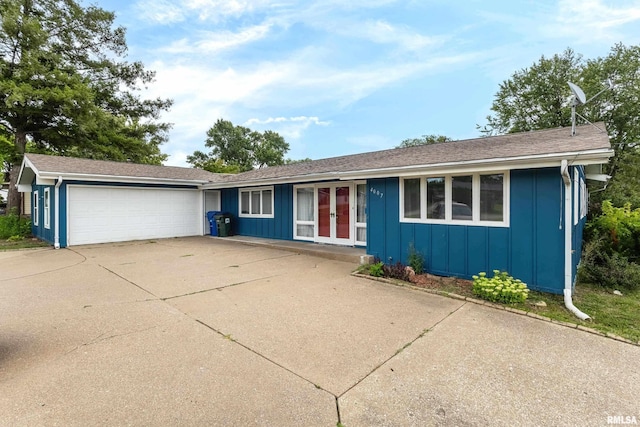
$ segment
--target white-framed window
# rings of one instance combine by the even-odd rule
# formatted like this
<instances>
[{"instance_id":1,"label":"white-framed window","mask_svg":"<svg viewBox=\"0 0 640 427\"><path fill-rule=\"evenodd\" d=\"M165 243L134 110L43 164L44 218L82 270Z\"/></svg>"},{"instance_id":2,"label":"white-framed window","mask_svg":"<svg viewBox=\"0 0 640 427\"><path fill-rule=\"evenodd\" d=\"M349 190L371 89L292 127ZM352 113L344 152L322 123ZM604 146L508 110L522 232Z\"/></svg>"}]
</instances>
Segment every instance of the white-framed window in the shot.
<instances>
[{"instance_id":1,"label":"white-framed window","mask_svg":"<svg viewBox=\"0 0 640 427\"><path fill-rule=\"evenodd\" d=\"M583 219L588 213L588 202L589 196L587 186L585 181L583 177L581 177L580 182L580 195L581 199L580 212L580 219Z\"/></svg>"},{"instance_id":2,"label":"white-framed window","mask_svg":"<svg viewBox=\"0 0 640 427\"><path fill-rule=\"evenodd\" d=\"M39 191L35 190L33 193L33 197L32 208L33 209L32 222L34 226L38 226L39 224Z\"/></svg>"},{"instance_id":3,"label":"white-framed window","mask_svg":"<svg viewBox=\"0 0 640 427\"><path fill-rule=\"evenodd\" d=\"M295 209L294 228L294 238L300 240L314 241L315 235L315 213L316 209L315 190L315 186L294 186L294 205Z\"/></svg>"},{"instance_id":4,"label":"white-framed window","mask_svg":"<svg viewBox=\"0 0 640 427\"><path fill-rule=\"evenodd\" d=\"M273 218L274 192L273 187L261 187L257 188L247 188L239 190L239 217L246 217Z\"/></svg>"},{"instance_id":5,"label":"white-framed window","mask_svg":"<svg viewBox=\"0 0 640 427\"><path fill-rule=\"evenodd\" d=\"M573 189L573 213L574 225L577 225L579 221L579 214L580 214L579 210L579 206L580 175L577 167L574 168Z\"/></svg>"},{"instance_id":6,"label":"white-framed window","mask_svg":"<svg viewBox=\"0 0 640 427\"><path fill-rule=\"evenodd\" d=\"M45 187L44 192L43 206L44 222L44 227L47 229L51 228L50 227L50 189Z\"/></svg>"},{"instance_id":7,"label":"white-framed window","mask_svg":"<svg viewBox=\"0 0 640 427\"><path fill-rule=\"evenodd\" d=\"M508 226L509 204L509 173L505 171L493 172L443 175L400 178L400 222L435 223L443 223L469 225Z\"/></svg>"},{"instance_id":8,"label":"white-framed window","mask_svg":"<svg viewBox=\"0 0 640 427\"><path fill-rule=\"evenodd\" d=\"M367 187L365 182L357 182L355 186L356 188L356 205L355 228L355 243L358 245L366 245L367 230L366 217L367 188Z\"/></svg>"}]
</instances>

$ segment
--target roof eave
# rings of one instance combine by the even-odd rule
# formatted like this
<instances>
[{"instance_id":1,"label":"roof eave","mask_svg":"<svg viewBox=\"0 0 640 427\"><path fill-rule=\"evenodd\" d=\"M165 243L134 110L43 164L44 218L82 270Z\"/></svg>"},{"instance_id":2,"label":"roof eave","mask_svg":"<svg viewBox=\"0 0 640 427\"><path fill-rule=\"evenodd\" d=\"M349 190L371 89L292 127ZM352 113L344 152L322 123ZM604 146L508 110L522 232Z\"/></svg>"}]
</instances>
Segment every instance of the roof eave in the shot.
<instances>
[{"instance_id":1,"label":"roof eave","mask_svg":"<svg viewBox=\"0 0 640 427\"><path fill-rule=\"evenodd\" d=\"M406 176L419 173L438 173L479 172L495 170L508 170L553 167L559 166L562 160L568 160L570 165L575 164L585 165L594 164L605 164L614 153L613 149L599 149L590 151L555 153L539 155L504 158L497 158L426 165L420 165L391 168L375 169L342 173L342 179L359 179L394 176Z\"/></svg>"},{"instance_id":2,"label":"roof eave","mask_svg":"<svg viewBox=\"0 0 640 427\"><path fill-rule=\"evenodd\" d=\"M559 166L562 159L567 160L572 164L586 165L607 163L609 158L614 154L613 149L604 149L575 152L568 152L507 158L500 158L433 164L428 164L338 172L331 172L283 177L268 179L259 179L203 184L203 189L216 189L258 186L333 180L360 180L372 178L379 178L397 176L407 176L428 173L459 173L472 171L477 172L496 170L526 169L533 168L554 167Z\"/></svg>"},{"instance_id":3,"label":"roof eave","mask_svg":"<svg viewBox=\"0 0 640 427\"><path fill-rule=\"evenodd\" d=\"M38 174L41 179L57 179L61 176L64 181L86 181L97 182L120 183L145 184L181 185L196 186L200 186L209 182L208 180L197 180L179 179L167 178L145 177L124 176L110 175L104 175L62 172L42 171Z\"/></svg>"}]
</instances>

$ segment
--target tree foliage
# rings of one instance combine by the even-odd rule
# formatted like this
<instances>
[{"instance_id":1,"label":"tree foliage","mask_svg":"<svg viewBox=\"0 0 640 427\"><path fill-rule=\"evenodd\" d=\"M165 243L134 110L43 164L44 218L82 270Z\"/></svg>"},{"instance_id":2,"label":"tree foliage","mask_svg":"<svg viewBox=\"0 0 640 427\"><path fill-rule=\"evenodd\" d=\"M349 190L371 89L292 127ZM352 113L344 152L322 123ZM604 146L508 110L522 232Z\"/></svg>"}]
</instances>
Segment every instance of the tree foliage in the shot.
<instances>
[{"instance_id":1,"label":"tree foliage","mask_svg":"<svg viewBox=\"0 0 640 427\"><path fill-rule=\"evenodd\" d=\"M205 146L211 149L209 153L197 151L187 157L187 162L194 166L213 172L221 172L234 173L248 171L258 167L281 165L285 164L284 156L289 149L289 144L278 133L268 130L261 133L219 118L214 125L207 132Z\"/></svg>"},{"instance_id":2,"label":"tree foliage","mask_svg":"<svg viewBox=\"0 0 640 427\"><path fill-rule=\"evenodd\" d=\"M285 161L285 164L295 164L309 162L314 161L310 158L296 159L287 158Z\"/></svg>"},{"instance_id":3,"label":"tree foliage","mask_svg":"<svg viewBox=\"0 0 640 427\"><path fill-rule=\"evenodd\" d=\"M640 207L640 188L637 184L640 173L640 155L637 144L640 139L640 47L615 44L606 57L586 60L570 49L550 58L543 57L531 66L513 74L511 78L501 84L492 104L493 114L487 117L487 124L478 128L487 135L526 131L564 126L571 127L570 106L568 99L571 94L567 81L578 84L584 91L588 99L606 88L605 82L610 78L614 85L613 90L605 90L595 98L577 107L577 113L591 122L604 121L615 153L606 170L613 178L604 192L594 193L599 200L611 199L619 207L629 200L633 206Z\"/></svg>"},{"instance_id":4,"label":"tree foliage","mask_svg":"<svg viewBox=\"0 0 640 427\"><path fill-rule=\"evenodd\" d=\"M449 137L442 135L430 134L428 135L424 135L420 138L412 138L403 140L396 148L403 148L424 145L436 144L440 143L449 142L453 140Z\"/></svg>"},{"instance_id":5,"label":"tree foliage","mask_svg":"<svg viewBox=\"0 0 640 427\"><path fill-rule=\"evenodd\" d=\"M11 147L3 146L5 165L11 172L12 184L16 178L22 157L28 146L35 151L61 155L158 164L166 158L158 146L167 139L168 124L158 122L159 114L170 107L172 101L160 99L148 100L140 97L141 86L153 82L154 72L146 71L141 63L124 61L127 49L124 28L114 26L114 14L94 6L84 8L74 0L0 0L0 118L1 134L8 135ZM9 196L10 205L15 206L16 197Z\"/></svg>"}]
</instances>

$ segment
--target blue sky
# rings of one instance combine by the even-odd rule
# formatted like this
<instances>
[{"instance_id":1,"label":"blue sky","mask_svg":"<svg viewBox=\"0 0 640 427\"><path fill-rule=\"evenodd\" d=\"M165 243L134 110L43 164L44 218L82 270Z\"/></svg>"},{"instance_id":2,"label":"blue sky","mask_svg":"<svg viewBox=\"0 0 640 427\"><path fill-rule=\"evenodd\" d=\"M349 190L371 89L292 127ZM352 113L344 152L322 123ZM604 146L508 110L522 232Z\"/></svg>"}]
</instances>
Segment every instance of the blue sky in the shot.
<instances>
[{"instance_id":1,"label":"blue sky","mask_svg":"<svg viewBox=\"0 0 640 427\"><path fill-rule=\"evenodd\" d=\"M126 27L130 61L142 61L148 69L157 71L157 79L147 90L148 97L174 98L174 106L162 119L174 123L169 142L161 147L170 157L166 164L184 166L187 153L203 149L207 131L219 117L258 130L270 129L282 134L292 147L286 157L316 159L396 147L403 139L439 133L457 139L478 137L477 124L484 124L499 84L518 70L530 66L543 55L550 56L570 47L588 59L606 55L614 44L640 45L640 1L570 0L548 1L344 0L97 0L97 6L116 12L118 24Z\"/></svg>"}]
</instances>

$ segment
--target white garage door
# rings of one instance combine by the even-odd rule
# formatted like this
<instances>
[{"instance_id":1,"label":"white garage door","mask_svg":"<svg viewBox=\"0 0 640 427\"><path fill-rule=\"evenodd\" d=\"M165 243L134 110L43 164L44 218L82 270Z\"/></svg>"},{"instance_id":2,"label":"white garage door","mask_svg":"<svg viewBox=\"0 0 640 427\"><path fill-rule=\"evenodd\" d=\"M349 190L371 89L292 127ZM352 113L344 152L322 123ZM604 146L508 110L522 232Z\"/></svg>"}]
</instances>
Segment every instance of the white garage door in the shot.
<instances>
[{"instance_id":1,"label":"white garage door","mask_svg":"<svg viewBox=\"0 0 640 427\"><path fill-rule=\"evenodd\" d=\"M200 191L194 190L83 186L69 186L67 198L68 205L68 245L74 245L184 236L202 235L202 206Z\"/></svg>"}]
</instances>

